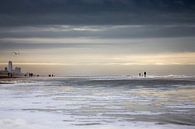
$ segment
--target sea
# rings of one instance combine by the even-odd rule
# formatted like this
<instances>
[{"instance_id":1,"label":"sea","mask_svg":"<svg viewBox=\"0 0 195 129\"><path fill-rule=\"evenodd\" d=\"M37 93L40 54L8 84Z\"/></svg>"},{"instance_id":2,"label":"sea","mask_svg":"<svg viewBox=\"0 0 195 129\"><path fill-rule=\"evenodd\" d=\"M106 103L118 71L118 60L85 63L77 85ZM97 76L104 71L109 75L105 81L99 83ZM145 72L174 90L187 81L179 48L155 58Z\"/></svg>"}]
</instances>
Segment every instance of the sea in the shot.
<instances>
[{"instance_id":1,"label":"sea","mask_svg":"<svg viewBox=\"0 0 195 129\"><path fill-rule=\"evenodd\" d=\"M195 129L195 77L191 76L151 76L146 78L129 76L67 76L65 77L50 77L26 78L6 80L0 80L0 129L175 129Z\"/></svg>"}]
</instances>

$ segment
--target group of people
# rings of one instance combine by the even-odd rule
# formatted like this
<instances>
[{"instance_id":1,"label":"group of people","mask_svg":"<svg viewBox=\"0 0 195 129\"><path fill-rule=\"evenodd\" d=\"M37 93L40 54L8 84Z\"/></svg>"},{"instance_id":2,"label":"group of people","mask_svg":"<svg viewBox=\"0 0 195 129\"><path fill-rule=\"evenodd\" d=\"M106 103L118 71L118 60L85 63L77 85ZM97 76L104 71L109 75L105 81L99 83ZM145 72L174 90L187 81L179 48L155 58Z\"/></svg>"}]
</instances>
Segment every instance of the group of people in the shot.
<instances>
[{"instance_id":1,"label":"group of people","mask_svg":"<svg viewBox=\"0 0 195 129\"><path fill-rule=\"evenodd\" d=\"M142 75L142 73L139 73L139 77L146 77L147 75L146 71L145 73L144 71Z\"/></svg>"},{"instance_id":2,"label":"group of people","mask_svg":"<svg viewBox=\"0 0 195 129\"><path fill-rule=\"evenodd\" d=\"M49 74L48 77L55 77L55 75L53 74Z\"/></svg>"}]
</instances>

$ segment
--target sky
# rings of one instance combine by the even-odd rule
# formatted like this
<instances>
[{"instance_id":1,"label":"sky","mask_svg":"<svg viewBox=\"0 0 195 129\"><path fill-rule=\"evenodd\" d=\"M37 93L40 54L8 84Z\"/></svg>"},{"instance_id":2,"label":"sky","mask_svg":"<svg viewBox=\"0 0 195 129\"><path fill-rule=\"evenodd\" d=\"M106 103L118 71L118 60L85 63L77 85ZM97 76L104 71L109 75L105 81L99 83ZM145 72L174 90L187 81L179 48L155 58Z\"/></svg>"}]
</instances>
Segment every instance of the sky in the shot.
<instances>
[{"instance_id":1,"label":"sky","mask_svg":"<svg viewBox=\"0 0 195 129\"><path fill-rule=\"evenodd\" d=\"M24 72L33 72L39 74L46 75L52 73L58 75L136 75L140 72L146 71L151 75L195 75L195 0L19 0L15 1L11 0L0 0L0 69L4 69L10 59L13 61L14 66L20 66ZM14 55L13 52L18 52L18 55Z\"/></svg>"}]
</instances>

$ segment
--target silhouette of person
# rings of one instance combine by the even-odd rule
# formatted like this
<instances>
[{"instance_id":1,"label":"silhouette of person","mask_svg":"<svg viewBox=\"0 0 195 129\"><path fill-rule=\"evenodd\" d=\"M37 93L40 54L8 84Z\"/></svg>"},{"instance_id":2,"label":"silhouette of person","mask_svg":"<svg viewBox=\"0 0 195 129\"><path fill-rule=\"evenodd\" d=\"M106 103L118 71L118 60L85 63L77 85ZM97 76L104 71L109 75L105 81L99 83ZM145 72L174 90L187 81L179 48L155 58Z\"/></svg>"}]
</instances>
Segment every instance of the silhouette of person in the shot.
<instances>
[{"instance_id":1,"label":"silhouette of person","mask_svg":"<svg viewBox=\"0 0 195 129\"><path fill-rule=\"evenodd\" d=\"M144 73L144 77L146 77L147 73L145 71Z\"/></svg>"}]
</instances>

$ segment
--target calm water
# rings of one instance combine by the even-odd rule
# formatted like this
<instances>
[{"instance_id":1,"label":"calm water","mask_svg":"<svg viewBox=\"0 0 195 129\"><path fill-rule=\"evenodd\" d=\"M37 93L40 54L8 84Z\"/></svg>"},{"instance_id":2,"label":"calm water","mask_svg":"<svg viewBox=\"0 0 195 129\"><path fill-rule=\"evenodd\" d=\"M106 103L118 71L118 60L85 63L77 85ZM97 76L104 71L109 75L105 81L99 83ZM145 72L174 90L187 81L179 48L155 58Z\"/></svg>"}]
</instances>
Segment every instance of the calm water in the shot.
<instances>
[{"instance_id":1,"label":"calm water","mask_svg":"<svg viewBox=\"0 0 195 129\"><path fill-rule=\"evenodd\" d=\"M0 128L3 129L78 129L155 129L170 129L174 128L181 129L195 129L195 79L191 78L172 78L174 77L161 78L157 77L144 79L140 78L120 77L75 77L53 78L24 79L20 80L12 80L12 84L0 84Z\"/></svg>"}]
</instances>

